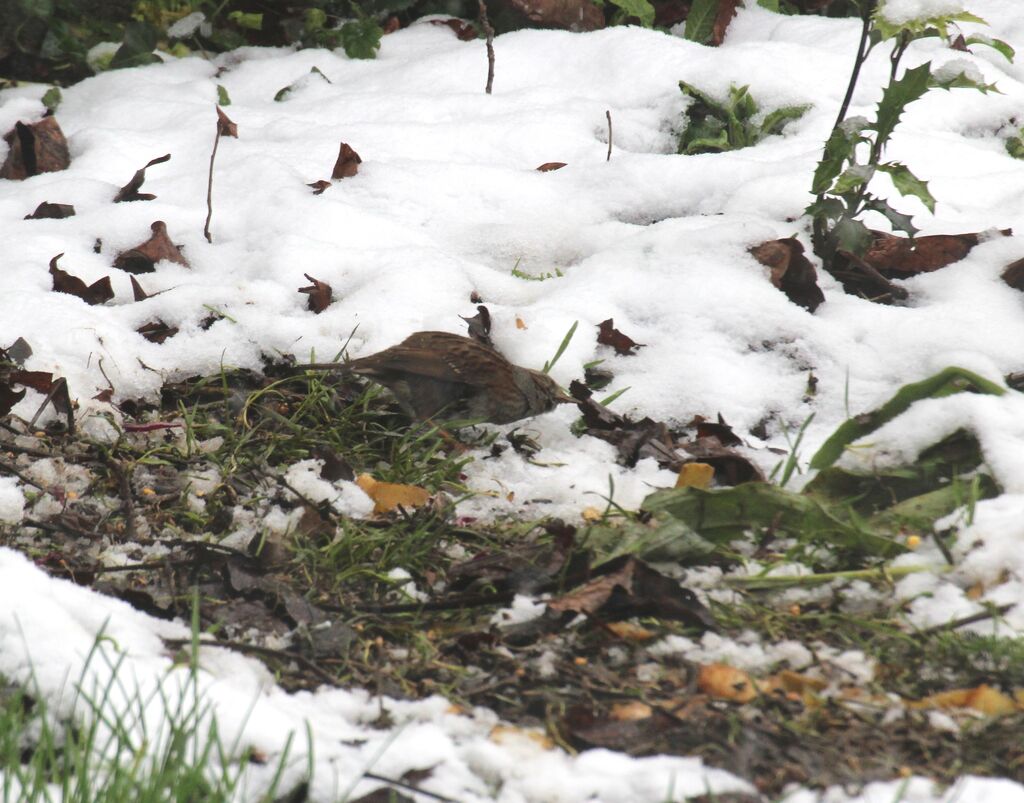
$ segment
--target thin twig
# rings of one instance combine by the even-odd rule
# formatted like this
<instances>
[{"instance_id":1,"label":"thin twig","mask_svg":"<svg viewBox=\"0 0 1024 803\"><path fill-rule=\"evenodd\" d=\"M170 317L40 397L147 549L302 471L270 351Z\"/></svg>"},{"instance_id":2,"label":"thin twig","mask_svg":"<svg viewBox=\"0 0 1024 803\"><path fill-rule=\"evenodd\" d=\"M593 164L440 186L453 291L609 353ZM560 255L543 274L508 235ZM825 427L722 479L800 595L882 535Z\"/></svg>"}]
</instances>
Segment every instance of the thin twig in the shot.
<instances>
[{"instance_id":1,"label":"thin twig","mask_svg":"<svg viewBox=\"0 0 1024 803\"><path fill-rule=\"evenodd\" d=\"M973 624L1006 614L1010 610L1015 606L1011 603L995 607L963 618L940 624L919 631L917 635L925 637L940 633L954 630L966 625Z\"/></svg>"},{"instance_id":2,"label":"thin twig","mask_svg":"<svg viewBox=\"0 0 1024 803\"><path fill-rule=\"evenodd\" d=\"M122 502L122 507L125 523L124 536L126 541L133 542L137 541L137 532L135 524L135 509L130 480L130 474L120 462L112 457L104 455L105 461L117 480L119 492Z\"/></svg>"},{"instance_id":3,"label":"thin twig","mask_svg":"<svg viewBox=\"0 0 1024 803\"><path fill-rule=\"evenodd\" d=\"M485 0L478 0L479 10L479 19L481 27L485 33L488 64L488 72L485 92L491 95L495 70L495 57L493 45L494 36L495 32L488 19L487 6Z\"/></svg>"},{"instance_id":4,"label":"thin twig","mask_svg":"<svg viewBox=\"0 0 1024 803\"><path fill-rule=\"evenodd\" d=\"M295 661L324 682L333 686L337 686L337 679L304 656L295 652L248 644L241 642L227 640L199 639L198 646L219 647L243 652ZM194 640L190 639L164 639L165 644L171 647L180 648L192 645Z\"/></svg>"},{"instance_id":5,"label":"thin twig","mask_svg":"<svg viewBox=\"0 0 1024 803\"><path fill-rule=\"evenodd\" d=\"M494 594L487 594L467 595L448 600L425 602L389 604L352 604L352 609L361 613L384 614L394 614L452 610L461 608L480 607L497 604L506 604L512 601L514 595L513 591ZM332 610L332 606L324 604L324 610Z\"/></svg>"},{"instance_id":6,"label":"thin twig","mask_svg":"<svg viewBox=\"0 0 1024 803\"><path fill-rule=\"evenodd\" d=\"M607 151L606 162L610 161L612 153L613 139L612 121L611 117L610 110L606 110L606 115L608 127L608 147Z\"/></svg>"},{"instance_id":7,"label":"thin twig","mask_svg":"<svg viewBox=\"0 0 1024 803\"><path fill-rule=\"evenodd\" d=\"M363 777L370 779L379 781L420 794L445 803L458 803L454 799L443 796L439 794L428 791L403 781L394 779L368 772L364 772Z\"/></svg>"},{"instance_id":8,"label":"thin twig","mask_svg":"<svg viewBox=\"0 0 1024 803\"><path fill-rule=\"evenodd\" d=\"M221 134L219 125L215 134L214 146L212 150L209 169L207 193L207 205L208 211L204 227L204 235L208 242L212 244L212 237L210 231L210 225L212 217L212 189L213 171L215 159Z\"/></svg>"},{"instance_id":9,"label":"thin twig","mask_svg":"<svg viewBox=\"0 0 1024 803\"><path fill-rule=\"evenodd\" d=\"M4 461L0 461L0 474L9 474L16 477L26 484L33 486L42 491L48 493L50 492L48 488L40 484L21 472L14 466ZM4 447L6 450L7 446L5 443Z\"/></svg>"}]
</instances>

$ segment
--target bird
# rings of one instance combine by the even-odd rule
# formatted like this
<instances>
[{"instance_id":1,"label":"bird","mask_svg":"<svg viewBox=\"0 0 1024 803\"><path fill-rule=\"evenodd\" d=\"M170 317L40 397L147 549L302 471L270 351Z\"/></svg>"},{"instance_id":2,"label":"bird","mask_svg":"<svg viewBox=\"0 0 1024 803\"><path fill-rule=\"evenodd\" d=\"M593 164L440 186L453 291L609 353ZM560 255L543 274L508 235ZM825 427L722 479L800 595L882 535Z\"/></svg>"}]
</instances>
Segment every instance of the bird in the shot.
<instances>
[{"instance_id":1,"label":"bird","mask_svg":"<svg viewBox=\"0 0 1024 803\"><path fill-rule=\"evenodd\" d=\"M575 403L548 374L513 364L494 349L468 337L440 331L422 331L411 334L399 344L370 355L341 363L315 363L295 366L302 369L347 371L370 379L390 390L406 414L416 421L455 421L477 423L506 424L552 411L559 403Z\"/></svg>"}]
</instances>

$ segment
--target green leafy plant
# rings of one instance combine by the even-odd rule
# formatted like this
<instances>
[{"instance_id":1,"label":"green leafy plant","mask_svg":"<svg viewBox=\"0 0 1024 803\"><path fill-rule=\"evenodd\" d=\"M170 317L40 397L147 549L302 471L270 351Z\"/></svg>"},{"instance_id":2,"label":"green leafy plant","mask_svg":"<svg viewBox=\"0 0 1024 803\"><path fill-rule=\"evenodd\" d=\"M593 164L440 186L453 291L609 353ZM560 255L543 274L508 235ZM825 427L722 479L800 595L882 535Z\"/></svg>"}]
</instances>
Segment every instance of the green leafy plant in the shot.
<instances>
[{"instance_id":1,"label":"green leafy plant","mask_svg":"<svg viewBox=\"0 0 1024 803\"><path fill-rule=\"evenodd\" d=\"M839 250L858 256L865 254L874 237L860 218L867 212L877 212L886 218L894 229L912 236L917 232L909 215L899 212L885 200L868 189L877 175L885 173L898 193L918 198L929 211L934 211L935 200L926 183L901 162L883 160L884 151L908 105L932 89L973 88L983 92L996 91L968 69L948 68L932 69L931 61L900 72L901 61L912 41L935 36L952 44L956 38L950 29L958 22L985 23L981 18L967 12L895 22L886 17L885 0L859 0L862 16L862 29L852 73L841 108L813 177L811 190L816 199L805 210L813 218L813 249L829 270ZM862 66L874 48L884 43L890 47L890 76L872 121L862 117L846 117ZM991 46L1008 59L1013 59L1013 49L1003 41L971 35L969 42Z\"/></svg>"},{"instance_id":2,"label":"green leafy plant","mask_svg":"<svg viewBox=\"0 0 1024 803\"><path fill-rule=\"evenodd\" d=\"M693 99L685 113L687 123L679 138L678 153L685 154L714 153L747 147L755 144L767 136L781 133L787 123L799 118L808 110L809 106L789 106L776 109L761 116L757 104L749 92L749 86L730 86L728 99L723 103L685 81L680 81L679 86L684 95Z\"/></svg>"},{"instance_id":3,"label":"green leafy plant","mask_svg":"<svg viewBox=\"0 0 1024 803\"><path fill-rule=\"evenodd\" d=\"M347 55L354 59L374 59L380 47L383 30L373 18L361 17L347 22L340 29L341 43Z\"/></svg>"},{"instance_id":4,"label":"green leafy plant","mask_svg":"<svg viewBox=\"0 0 1024 803\"><path fill-rule=\"evenodd\" d=\"M655 14L655 10L652 4L647 0L610 0L610 2L620 10L622 19L627 20L633 18L637 19L644 28L652 28L654 24Z\"/></svg>"}]
</instances>

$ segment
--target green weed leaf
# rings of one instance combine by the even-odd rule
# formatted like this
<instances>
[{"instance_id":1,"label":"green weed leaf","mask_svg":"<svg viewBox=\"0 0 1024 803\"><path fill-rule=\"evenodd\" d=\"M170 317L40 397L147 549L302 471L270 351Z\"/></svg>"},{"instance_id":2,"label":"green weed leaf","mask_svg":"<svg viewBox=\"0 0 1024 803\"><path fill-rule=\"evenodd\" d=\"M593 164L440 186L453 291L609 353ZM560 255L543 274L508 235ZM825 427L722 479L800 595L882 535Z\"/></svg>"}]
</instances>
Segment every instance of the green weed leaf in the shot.
<instances>
[{"instance_id":1,"label":"green weed leaf","mask_svg":"<svg viewBox=\"0 0 1024 803\"><path fill-rule=\"evenodd\" d=\"M907 410L913 403L926 398L939 398L965 391L1001 396L1006 392L1004 388L966 369L956 366L950 366L929 378L904 386L887 402L878 409L847 420L828 438L811 460L810 467L814 469L823 469L835 463L849 444L864 437Z\"/></svg>"},{"instance_id":2,"label":"green weed leaf","mask_svg":"<svg viewBox=\"0 0 1024 803\"><path fill-rule=\"evenodd\" d=\"M341 27L341 36L342 46L349 58L358 59L373 59L379 49L383 32L382 28L372 18L363 18L347 22Z\"/></svg>"},{"instance_id":3,"label":"green weed leaf","mask_svg":"<svg viewBox=\"0 0 1024 803\"><path fill-rule=\"evenodd\" d=\"M714 23L718 8L718 0L694 0L687 17L684 32L684 38L701 44L707 43L712 36Z\"/></svg>"},{"instance_id":4,"label":"green weed leaf","mask_svg":"<svg viewBox=\"0 0 1024 803\"><path fill-rule=\"evenodd\" d=\"M918 198L923 202L930 212L934 214L935 200L928 188L928 183L919 179L903 164L898 162L891 162L877 165L878 170L887 173L891 178L896 189L904 196L913 196Z\"/></svg>"},{"instance_id":5,"label":"green weed leaf","mask_svg":"<svg viewBox=\"0 0 1024 803\"><path fill-rule=\"evenodd\" d=\"M913 224L911 216L899 212L883 200L872 197L864 205L864 209L878 212L884 216L890 223L894 229L905 232L912 237L919 231Z\"/></svg>"},{"instance_id":6,"label":"green weed leaf","mask_svg":"<svg viewBox=\"0 0 1024 803\"><path fill-rule=\"evenodd\" d=\"M965 42L967 46L978 44L985 45L994 49L1006 58L1007 61L1013 62L1015 55L1015 49L1003 40L992 38L982 34L974 34L966 38Z\"/></svg>"},{"instance_id":7,"label":"green weed leaf","mask_svg":"<svg viewBox=\"0 0 1024 803\"><path fill-rule=\"evenodd\" d=\"M637 18L643 27L648 28L652 28L654 23L655 14L655 10L652 4L647 0L609 0L628 17Z\"/></svg>"},{"instance_id":8,"label":"green weed leaf","mask_svg":"<svg viewBox=\"0 0 1024 803\"><path fill-rule=\"evenodd\" d=\"M864 224L860 221L845 216L838 221L833 232L839 249L858 255L864 254L873 241L873 236Z\"/></svg>"},{"instance_id":9,"label":"green weed leaf","mask_svg":"<svg viewBox=\"0 0 1024 803\"><path fill-rule=\"evenodd\" d=\"M907 105L921 97L928 89L931 77L931 62L926 62L918 67L906 70L903 76L889 84L885 89L877 108L877 118L873 128L877 133L876 143L879 148L883 147L890 137Z\"/></svg>"}]
</instances>

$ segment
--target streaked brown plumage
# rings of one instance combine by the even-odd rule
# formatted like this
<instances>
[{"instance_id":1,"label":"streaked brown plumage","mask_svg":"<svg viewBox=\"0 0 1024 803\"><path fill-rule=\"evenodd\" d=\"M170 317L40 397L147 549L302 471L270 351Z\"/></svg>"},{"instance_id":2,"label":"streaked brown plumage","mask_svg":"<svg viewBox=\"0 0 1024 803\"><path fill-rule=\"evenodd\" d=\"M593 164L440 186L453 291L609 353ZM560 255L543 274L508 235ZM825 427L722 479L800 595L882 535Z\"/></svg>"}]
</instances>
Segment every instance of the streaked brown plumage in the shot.
<instances>
[{"instance_id":1,"label":"streaked brown plumage","mask_svg":"<svg viewBox=\"0 0 1024 803\"><path fill-rule=\"evenodd\" d=\"M369 378L388 388L405 411L416 420L462 420L504 424L548 412L558 404L573 401L563 394L556 383L544 373L514 365L493 349L469 338L444 332L425 331L412 334L401 343L374 354L344 363L311 365L298 367L346 370Z\"/></svg>"}]
</instances>

